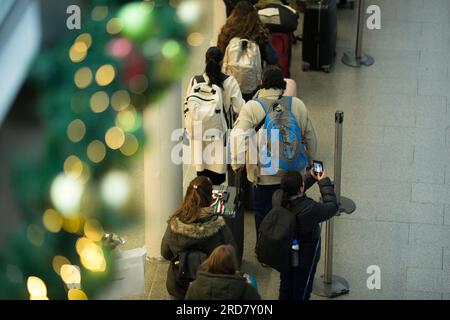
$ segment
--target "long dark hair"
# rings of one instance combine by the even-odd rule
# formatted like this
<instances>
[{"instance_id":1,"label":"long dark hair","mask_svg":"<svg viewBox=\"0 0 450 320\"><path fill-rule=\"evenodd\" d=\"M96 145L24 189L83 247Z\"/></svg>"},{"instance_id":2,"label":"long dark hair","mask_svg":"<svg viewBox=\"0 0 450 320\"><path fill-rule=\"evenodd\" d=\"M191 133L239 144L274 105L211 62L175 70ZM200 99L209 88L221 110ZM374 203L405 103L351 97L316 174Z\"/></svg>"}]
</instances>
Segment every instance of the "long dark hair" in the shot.
<instances>
[{"instance_id":1,"label":"long dark hair","mask_svg":"<svg viewBox=\"0 0 450 320\"><path fill-rule=\"evenodd\" d=\"M217 46L224 52L232 38L237 37L255 41L259 45L266 43L271 41L270 33L263 24L260 19L256 9L249 1L240 1L233 10L230 16L226 21L225 25L222 28L218 40Z\"/></svg>"},{"instance_id":2,"label":"long dark hair","mask_svg":"<svg viewBox=\"0 0 450 320\"><path fill-rule=\"evenodd\" d=\"M203 212L205 212L205 208L207 208L211 205L212 201L212 189L213 187L211 181L207 177L203 176L199 176L192 180L186 192L186 194L182 204L174 213L171 218L177 217L181 222L186 223L192 223L198 220Z\"/></svg>"},{"instance_id":3,"label":"long dark hair","mask_svg":"<svg viewBox=\"0 0 450 320\"><path fill-rule=\"evenodd\" d=\"M303 179L301 174L297 171L289 170L283 176L281 180L281 185L282 195L281 206L288 208L290 204L289 198L298 194L300 189L303 184Z\"/></svg>"},{"instance_id":4,"label":"long dark hair","mask_svg":"<svg viewBox=\"0 0 450 320\"><path fill-rule=\"evenodd\" d=\"M202 264L199 268L204 271L211 273L217 274L221 274L234 275L238 269L238 266L236 254L234 247L230 245L221 245L216 248L213 251L210 255Z\"/></svg>"},{"instance_id":5,"label":"long dark hair","mask_svg":"<svg viewBox=\"0 0 450 320\"><path fill-rule=\"evenodd\" d=\"M217 47L210 47L207 51L205 56L206 60L206 65L205 72L209 79L209 85L215 84L223 89L223 82L225 78L221 71L221 63L224 57L224 55L221 49Z\"/></svg>"}]
</instances>

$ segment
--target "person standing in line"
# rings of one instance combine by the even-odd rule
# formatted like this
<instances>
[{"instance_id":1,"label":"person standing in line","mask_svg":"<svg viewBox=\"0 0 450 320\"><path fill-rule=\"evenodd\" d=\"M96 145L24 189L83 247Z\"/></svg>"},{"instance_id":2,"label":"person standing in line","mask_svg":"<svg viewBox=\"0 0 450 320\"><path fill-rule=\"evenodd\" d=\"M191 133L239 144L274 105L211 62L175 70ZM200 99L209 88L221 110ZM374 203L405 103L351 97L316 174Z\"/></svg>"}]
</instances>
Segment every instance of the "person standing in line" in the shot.
<instances>
[{"instance_id":1,"label":"person standing in line","mask_svg":"<svg viewBox=\"0 0 450 320\"><path fill-rule=\"evenodd\" d=\"M209 257L199 268L196 280L191 283L186 295L186 300L260 300L261 298L256 288L251 284L247 275L241 274L238 270L237 258L234 248L229 245L221 245L214 250Z\"/></svg>"},{"instance_id":2,"label":"person standing in line","mask_svg":"<svg viewBox=\"0 0 450 320\"><path fill-rule=\"evenodd\" d=\"M268 66L264 72L262 78L261 90L257 93L257 97L265 101L265 106L261 105L261 101L251 100L245 104L241 111L231 134L232 146L231 144L232 166L233 170L237 171L245 166L247 171L247 177L249 181L253 183L253 206L255 217L255 224L257 237L260 224L272 207L272 196L274 192L280 188L281 176L277 172L271 175L267 174L261 174L261 164L259 155L256 164L250 162L250 158L251 152L246 143L248 136L249 130L256 129L263 124L267 116L266 110L269 106L278 101L285 101L283 95L286 85L281 69L275 66ZM305 153L307 160L306 167L311 163L314 158L316 151L317 140L315 130L307 108L301 100L296 97L285 97L291 100L290 111L295 119L301 130L300 134ZM245 164L241 163L241 159L245 159Z\"/></svg>"},{"instance_id":3,"label":"person standing in line","mask_svg":"<svg viewBox=\"0 0 450 320\"><path fill-rule=\"evenodd\" d=\"M191 89L199 83L205 83L212 88L214 86L220 90L223 104L223 112L226 119L228 129L231 129L234 121L245 103L240 90L239 85L234 77L225 75L221 70L221 64L224 56L222 50L217 47L210 47L207 51L205 56L206 64L204 74L195 76L190 80L190 84L187 90L186 96L187 98L191 95L196 95ZM219 185L225 182L228 167L226 161L226 150L224 150L223 155L220 159L214 159L214 162L202 160L198 162L192 161L196 168L197 176L207 176L214 185ZM212 142L202 141L202 150L205 150ZM191 150L191 154L194 155L194 150ZM191 143L191 148L195 145Z\"/></svg>"},{"instance_id":4,"label":"person standing in line","mask_svg":"<svg viewBox=\"0 0 450 320\"><path fill-rule=\"evenodd\" d=\"M214 214L214 210L211 206L212 200L212 183L207 177L201 176L191 181L182 204L168 220L168 225L162 240L161 249L161 255L167 260L171 261L168 268L166 283L167 289L170 295L176 299L184 299L187 289L188 289L183 282L179 280L176 274L176 266L179 261L175 261L178 256L184 251L193 249L201 251L208 255L218 246L224 244L229 244L236 247L233 235L222 217Z\"/></svg>"},{"instance_id":5,"label":"person standing in line","mask_svg":"<svg viewBox=\"0 0 450 320\"><path fill-rule=\"evenodd\" d=\"M321 232L320 223L332 218L338 211L338 205L333 183L326 175L325 171L317 176L312 169L303 177L298 171L290 171L286 172L281 181L281 189L275 192L273 196L273 207L281 206L292 212L296 217L296 230L297 240L299 244L299 263L298 267L291 267L288 271L280 273L280 279L279 300L309 300L313 285L314 278L321 253ZM319 188L322 202L317 202L305 195L305 192L317 182Z\"/></svg>"},{"instance_id":6,"label":"person standing in line","mask_svg":"<svg viewBox=\"0 0 450 320\"><path fill-rule=\"evenodd\" d=\"M260 20L259 16L255 7L249 1L240 1L233 10L230 16L222 28L218 38L217 46L226 54L227 48L229 46L230 42L241 39L246 39L257 45L260 57L250 57L253 59L257 59L259 69L262 69L264 63L271 65L276 65L278 62L278 56L271 42L271 37L270 33ZM246 83L240 83L241 90L245 101L252 99L259 88L258 87L259 83L254 83L250 84ZM252 86L253 87L244 92L243 85L248 86ZM261 73L256 76L260 79ZM258 70L253 70L257 73L258 73ZM247 46L251 47L251 44Z\"/></svg>"},{"instance_id":7,"label":"person standing in line","mask_svg":"<svg viewBox=\"0 0 450 320\"><path fill-rule=\"evenodd\" d=\"M227 18L230 16L232 11L239 1L242 1L240 0L224 0L224 3L226 7L226 14ZM259 1L257 0L249 0L250 3L254 5Z\"/></svg>"}]
</instances>

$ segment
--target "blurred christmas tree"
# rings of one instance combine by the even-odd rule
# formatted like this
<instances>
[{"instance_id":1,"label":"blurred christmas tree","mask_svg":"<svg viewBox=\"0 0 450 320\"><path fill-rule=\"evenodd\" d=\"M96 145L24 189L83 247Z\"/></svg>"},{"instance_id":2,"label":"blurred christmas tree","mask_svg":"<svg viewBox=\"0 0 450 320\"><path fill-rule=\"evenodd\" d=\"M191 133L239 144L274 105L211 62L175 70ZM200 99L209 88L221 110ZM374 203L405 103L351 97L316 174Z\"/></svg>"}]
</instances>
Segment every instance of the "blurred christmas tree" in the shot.
<instances>
[{"instance_id":1,"label":"blurred christmas tree","mask_svg":"<svg viewBox=\"0 0 450 320\"><path fill-rule=\"evenodd\" d=\"M138 210L133 198L138 192L130 181L129 170L132 160L141 154L144 142L141 111L158 98L183 72L188 50L186 42L188 28L177 15L177 1L159 0L141 2L89 0L83 8L82 30L75 32L73 38L40 55L30 76L36 83L41 94L40 109L45 129L45 147L38 161L28 158L16 162L15 191L26 221L21 231L14 233L5 252L0 258L0 299L77 299L94 298L99 289L108 282L115 270L109 247L103 241L105 230L114 231L130 222Z\"/></svg>"}]
</instances>

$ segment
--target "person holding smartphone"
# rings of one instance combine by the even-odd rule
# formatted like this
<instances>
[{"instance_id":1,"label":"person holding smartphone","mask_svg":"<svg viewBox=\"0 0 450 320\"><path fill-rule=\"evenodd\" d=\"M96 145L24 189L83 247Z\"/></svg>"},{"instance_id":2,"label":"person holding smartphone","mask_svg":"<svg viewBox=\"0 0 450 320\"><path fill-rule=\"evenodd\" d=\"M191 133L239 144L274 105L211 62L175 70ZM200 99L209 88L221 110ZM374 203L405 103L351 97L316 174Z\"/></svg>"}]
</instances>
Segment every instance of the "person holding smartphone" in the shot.
<instances>
[{"instance_id":1,"label":"person holding smartphone","mask_svg":"<svg viewBox=\"0 0 450 320\"><path fill-rule=\"evenodd\" d=\"M321 244L321 230L319 224L333 217L338 211L338 205L333 183L323 169L323 163L314 161L312 170L303 177L298 171L289 171L284 174L281 181L281 188L273 194L273 207L277 206L281 206L289 210L296 215L296 227L297 239L300 246L299 267L292 267L286 272L280 273L280 281L279 300L309 300L312 288L318 262L320 258ZM318 202L306 196L305 192L317 182L320 190L322 202Z\"/></svg>"}]
</instances>

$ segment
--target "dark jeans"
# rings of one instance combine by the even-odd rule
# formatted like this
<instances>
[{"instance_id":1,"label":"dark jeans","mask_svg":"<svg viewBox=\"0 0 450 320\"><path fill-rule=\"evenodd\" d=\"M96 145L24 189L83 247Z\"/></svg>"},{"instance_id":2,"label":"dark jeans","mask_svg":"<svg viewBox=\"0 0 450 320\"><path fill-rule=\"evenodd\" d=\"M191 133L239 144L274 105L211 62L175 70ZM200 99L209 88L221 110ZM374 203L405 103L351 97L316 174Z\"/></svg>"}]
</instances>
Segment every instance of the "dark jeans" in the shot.
<instances>
[{"instance_id":1,"label":"dark jeans","mask_svg":"<svg viewBox=\"0 0 450 320\"><path fill-rule=\"evenodd\" d=\"M258 232L260 224L269 211L272 209L272 195L276 190L280 189L280 185L258 185L253 187L253 207L255 216L255 220L256 232L258 238Z\"/></svg>"},{"instance_id":2,"label":"dark jeans","mask_svg":"<svg viewBox=\"0 0 450 320\"><path fill-rule=\"evenodd\" d=\"M280 279L279 300L309 300L311 293L318 262L320 258L321 247L320 238L315 242L307 245L311 247L304 251L301 245L300 250L300 266L297 268L292 268L288 271L280 274ZM315 248L316 250L317 241L319 242L314 261L313 262ZM307 281L309 276L309 282Z\"/></svg>"},{"instance_id":3,"label":"dark jeans","mask_svg":"<svg viewBox=\"0 0 450 320\"><path fill-rule=\"evenodd\" d=\"M226 179L226 174L219 174L215 172L208 170L203 170L205 171L197 172L197 176L204 176L208 177L211 181L213 185L221 185Z\"/></svg>"}]
</instances>

